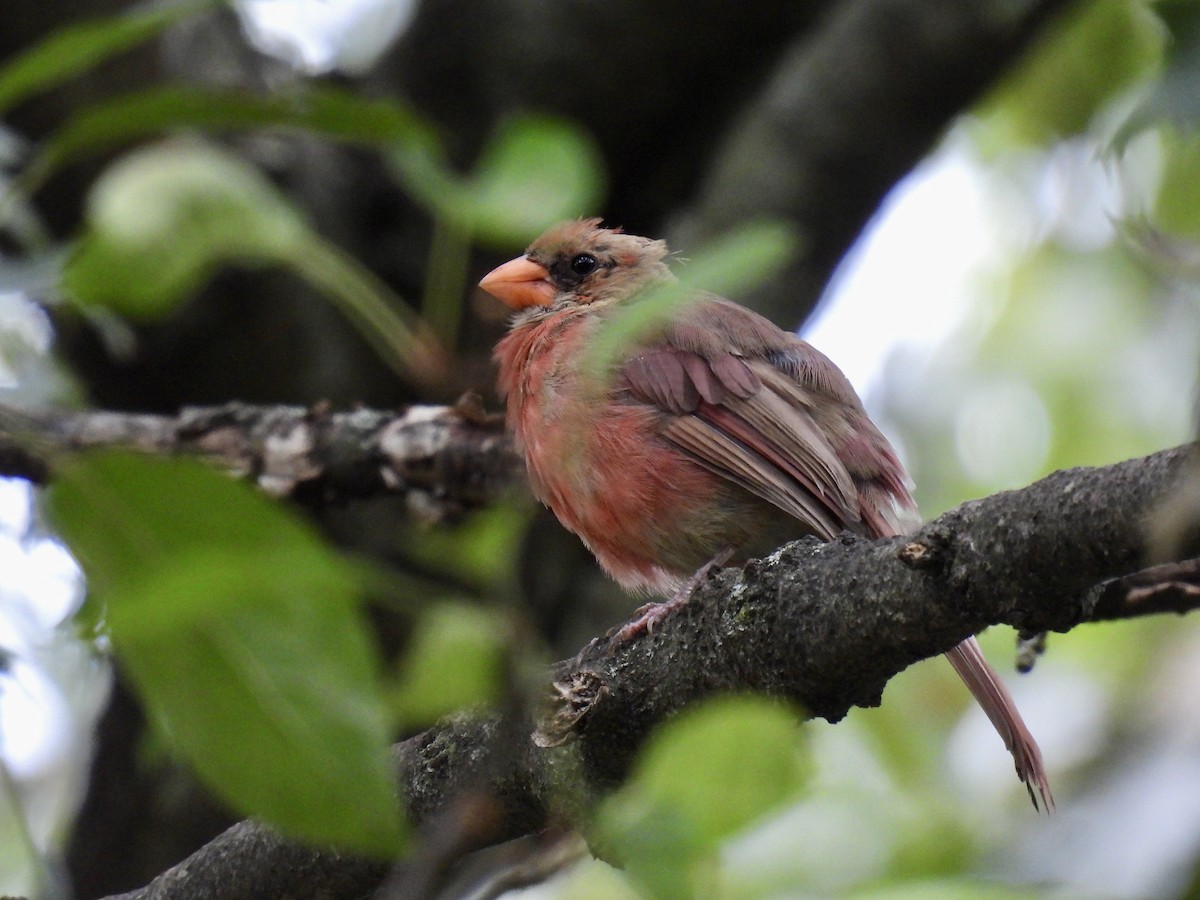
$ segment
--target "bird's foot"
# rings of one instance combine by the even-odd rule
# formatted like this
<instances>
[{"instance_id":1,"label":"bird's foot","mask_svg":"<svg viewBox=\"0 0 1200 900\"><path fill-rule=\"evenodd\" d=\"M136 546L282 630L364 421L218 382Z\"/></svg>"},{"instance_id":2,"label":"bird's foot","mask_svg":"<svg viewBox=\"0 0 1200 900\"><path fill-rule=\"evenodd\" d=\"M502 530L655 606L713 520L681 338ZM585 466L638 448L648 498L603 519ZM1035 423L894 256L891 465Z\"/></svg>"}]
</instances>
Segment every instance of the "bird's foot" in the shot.
<instances>
[{"instance_id":1,"label":"bird's foot","mask_svg":"<svg viewBox=\"0 0 1200 900\"><path fill-rule=\"evenodd\" d=\"M645 633L652 633L656 625L678 608L685 604L690 597L677 595L668 601L645 604L634 611L634 617L622 626L613 628L606 636L610 643L610 648L614 648L624 642Z\"/></svg>"},{"instance_id":2,"label":"bird's foot","mask_svg":"<svg viewBox=\"0 0 1200 900\"><path fill-rule=\"evenodd\" d=\"M614 648L625 641L645 633L652 633L656 625L676 610L687 604L699 586L707 579L711 572L723 566L733 554L733 548L725 548L706 563L684 582L672 597L666 601L648 603L634 611L633 618L623 626L611 630L606 637L610 643L610 647Z\"/></svg>"}]
</instances>

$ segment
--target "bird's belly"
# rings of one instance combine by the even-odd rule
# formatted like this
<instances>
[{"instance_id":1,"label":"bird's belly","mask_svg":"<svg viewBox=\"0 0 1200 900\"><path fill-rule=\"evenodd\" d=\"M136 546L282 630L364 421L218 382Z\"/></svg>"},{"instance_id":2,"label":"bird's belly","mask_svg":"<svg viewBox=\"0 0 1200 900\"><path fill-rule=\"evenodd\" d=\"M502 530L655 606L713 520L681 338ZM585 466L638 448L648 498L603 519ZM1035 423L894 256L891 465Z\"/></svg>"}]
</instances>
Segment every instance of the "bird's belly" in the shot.
<instances>
[{"instance_id":1,"label":"bird's belly","mask_svg":"<svg viewBox=\"0 0 1200 900\"><path fill-rule=\"evenodd\" d=\"M746 524L775 519L762 502L710 472L658 434L659 414L648 406L607 402L586 421L571 421L572 413L547 418L527 409L519 430L534 491L565 525L583 539L605 569L627 589L670 594L682 580L727 547L737 549L753 542L756 535L747 533Z\"/></svg>"}]
</instances>

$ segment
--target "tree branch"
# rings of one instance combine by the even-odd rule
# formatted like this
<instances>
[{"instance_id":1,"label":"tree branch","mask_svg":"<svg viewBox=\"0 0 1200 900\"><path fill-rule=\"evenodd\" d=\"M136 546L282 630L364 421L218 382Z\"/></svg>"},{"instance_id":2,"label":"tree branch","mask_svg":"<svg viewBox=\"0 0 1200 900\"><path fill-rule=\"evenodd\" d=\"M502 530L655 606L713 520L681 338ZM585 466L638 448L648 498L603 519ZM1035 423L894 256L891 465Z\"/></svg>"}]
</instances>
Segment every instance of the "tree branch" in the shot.
<instances>
[{"instance_id":1,"label":"tree branch","mask_svg":"<svg viewBox=\"0 0 1200 900\"><path fill-rule=\"evenodd\" d=\"M366 410L335 414L321 407L261 406L233 403L220 406L186 408L174 416L94 411L26 411L0 406L0 475L43 483L51 477L54 462L65 454L99 448L122 448L155 455L191 454L206 458L241 477L252 477L265 492L326 505L387 494L401 494L421 514L441 520L494 500L501 491L519 482L520 463L503 429L503 417L485 414L477 398L468 396L454 406L413 406L402 412Z\"/></svg>"},{"instance_id":2,"label":"tree branch","mask_svg":"<svg viewBox=\"0 0 1200 900\"><path fill-rule=\"evenodd\" d=\"M431 823L469 797L489 809L464 845L497 843L543 828L567 798L584 809L588 798L619 785L651 728L689 703L727 691L756 691L795 703L813 715L837 721L853 706L877 706L887 680L917 660L937 655L987 625L1006 623L1026 632L1066 631L1084 622L1138 616L1144 611L1126 589L1119 599L1112 586L1141 569L1149 517L1195 459L1191 445L1100 468L1059 471L1027 488L968 502L930 522L912 536L870 541L850 536L825 544L812 540L795 542L741 570L724 570L700 586L690 601L648 635L618 643L596 639L575 658L555 666L550 706L536 716L455 718L395 747L410 816L419 824ZM300 850L261 826L244 822L131 897L245 896L249 882L208 877L215 851L231 866L226 878L242 878L241 872L270 871L276 892L307 897L314 878L332 877L349 863L340 856ZM1168 581L1195 576L1197 561L1175 560ZM1192 592L1190 604L1173 603L1173 612L1200 606L1200 597ZM288 868L296 871L293 881L279 879Z\"/></svg>"}]
</instances>

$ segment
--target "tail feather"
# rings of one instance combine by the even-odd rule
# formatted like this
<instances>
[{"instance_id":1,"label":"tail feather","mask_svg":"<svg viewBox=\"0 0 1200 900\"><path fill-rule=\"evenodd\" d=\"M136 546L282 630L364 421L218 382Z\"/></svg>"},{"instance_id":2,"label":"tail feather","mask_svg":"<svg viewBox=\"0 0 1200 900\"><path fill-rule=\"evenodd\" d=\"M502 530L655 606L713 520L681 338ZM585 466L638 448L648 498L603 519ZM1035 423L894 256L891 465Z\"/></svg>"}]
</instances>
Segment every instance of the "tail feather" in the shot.
<instances>
[{"instance_id":1,"label":"tail feather","mask_svg":"<svg viewBox=\"0 0 1200 900\"><path fill-rule=\"evenodd\" d=\"M989 718L1013 757L1018 777L1026 786L1035 807L1039 809L1038 796L1040 795L1042 808L1053 812L1054 802L1039 747L1022 719L1013 699L998 675L987 662L975 637L970 637L945 654L951 664Z\"/></svg>"}]
</instances>

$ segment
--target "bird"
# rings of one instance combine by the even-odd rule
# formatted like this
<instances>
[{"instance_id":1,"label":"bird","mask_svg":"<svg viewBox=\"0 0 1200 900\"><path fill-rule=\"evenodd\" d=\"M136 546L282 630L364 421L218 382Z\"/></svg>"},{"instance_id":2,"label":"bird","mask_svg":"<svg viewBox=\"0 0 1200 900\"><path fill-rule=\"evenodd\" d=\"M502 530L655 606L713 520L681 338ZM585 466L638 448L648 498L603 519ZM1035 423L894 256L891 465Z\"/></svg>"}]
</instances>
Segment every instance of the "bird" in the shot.
<instances>
[{"instance_id":1,"label":"bird","mask_svg":"<svg viewBox=\"0 0 1200 900\"><path fill-rule=\"evenodd\" d=\"M618 634L627 638L649 628L685 601L699 574L716 565L743 564L807 534L828 541L847 531L873 539L903 534L920 522L906 470L841 370L816 348L747 308L699 290L624 347L613 366L596 368L591 350L603 329L648 290L674 281L666 242L604 227L600 218L583 218L554 225L529 245L524 254L489 271L479 286L512 309L510 328L494 351L507 426L525 463L533 493L588 547L603 569L626 590L673 598L646 608ZM1003 738L1035 807L1054 808L1041 752L1007 689L971 635L945 655Z\"/></svg>"}]
</instances>

